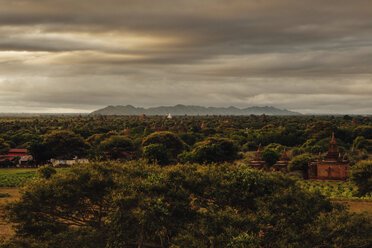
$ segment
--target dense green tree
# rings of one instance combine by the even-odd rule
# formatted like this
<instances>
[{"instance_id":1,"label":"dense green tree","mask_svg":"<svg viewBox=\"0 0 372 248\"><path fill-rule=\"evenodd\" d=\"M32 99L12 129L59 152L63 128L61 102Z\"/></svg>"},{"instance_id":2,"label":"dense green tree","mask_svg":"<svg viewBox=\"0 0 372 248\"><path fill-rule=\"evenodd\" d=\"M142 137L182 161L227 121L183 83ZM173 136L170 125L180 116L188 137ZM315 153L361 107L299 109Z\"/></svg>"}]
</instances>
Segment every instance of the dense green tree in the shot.
<instances>
[{"instance_id":1,"label":"dense green tree","mask_svg":"<svg viewBox=\"0 0 372 248\"><path fill-rule=\"evenodd\" d=\"M38 176L45 179L48 179L55 174L56 174L56 170L52 167L48 165L46 166L41 166L37 171Z\"/></svg>"},{"instance_id":2,"label":"dense green tree","mask_svg":"<svg viewBox=\"0 0 372 248\"><path fill-rule=\"evenodd\" d=\"M70 159L76 156L80 157L85 155L89 146L87 144L81 136L74 133L70 131L54 131L44 136L44 143L50 152L51 156L55 158L64 159Z\"/></svg>"},{"instance_id":3,"label":"dense green tree","mask_svg":"<svg viewBox=\"0 0 372 248\"><path fill-rule=\"evenodd\" d=\"M169 164L170 161L170 157L164 145L160 144L151 144L149 145L144 147L143 150L143 157L149 161L151 163L156 163L160 165L164 165Z\"/></svg>"},{"instance_id":4,"label":"dense green tree","mask_svg":"<svg viewBox=\"0 0 372 248\"><path fill-rule=\"evenodd\" d=\"M213 165L180 165L161 168L140 162L122 164L96 164L76 166L66 173L57 174L47 179L39 178L26 187L20 199L5 207L8 218L15 223L16 235L1 246L7 248L51 247L56 248L68 247L99 248L140 247L144 248L157 247L223 248L228 247L305 247L370 247L372 243L370 232L372 227L371 220L364 214L349 214L345 207L331 202L317 193L311 193L301 189L295 181L279 174L269 174L246 167L227 164Z\"/></svg>"},{"instance_id":5,"label":"dense green tree","mask_svg":"<svg viewBox=\"0 0 372 248\"><path fill-rule=\"evenodd\" d=\"M4 139L0 138L0 154L4 154L4 153L8 152L9 148L10 150L10 145L7 143L6 143Z\"/></svg>"},{"instance_id":6,"label":"dense green tree","mask_svg":"<svg viewBox=\"0 0 372 248\"><path fill-rule=\"evenodd\" d=\"M44 164L53 156L51 149L43 140L39 139L34 139L36 140L31 141L28 148L28 152L32 155L34 160L37 165Z\"/></svg>"},{"instance_id":7,"label":"dense green tree","mask_svg":"<svg viewBox=\"0 0 372 248\"><path fill-rule=\"evenodd\" d=\"M144 147L149 145L152 144L161 144L166 148L170 155L170 159L174 160L178 157L176 156L181 153L185 148L185 144L178 136L171 132L163 131L161 132L157 132L153 133L148 136L143 140L142 144Z\"/></svg>"},{"instance_id":8,"label":"dense green tree","mask_svg":"<svg viewBox=\"0 0 372 248\"><path fill-rule=\"evenodd\" d=\"M208 137L205 141L199 142L195 145L195 147L191 152L182 154L183 155L179 158L183 162L211 163L216 162L218 163L228 161L232 161L238 158L238 149L236 145L235 145L233 141L225 138L213 137Z\"/></svg>"},{"instance_id":9,"label":"dense green tree","mask_svg":"<svg viewBox=\"0 0 372 248\"><path fill-rule=\"evenodd\" d=\"M106 153L111 159L131 159L134 154L132 153L136 150L135 149L133 142L128 138L124 136L123 136L115 135L117 136L112 136L102 141L99 146L99 150Z\"/></svg>"},{"instance_id":10,"label":"dense green tree","mask_svg":"<svg viewBox=\"0 0 372 248\"><path fill-rule=\"evenodd\" d=\"M261 154L262 158L267 164L268 166L272 166L273 165L279 160L280 156L279 152L275 151L274 149L266 148L265 148Z\"/></svg>"},{"instance_id":11,"label":"dense green tree","mask_svg":"<svg viewBox=\"0 0 372 248\"><path fill-rule=\"evenodd\" d=\"M351 180L358 188L358 192L360 196L363 196L367 194L372 194L372 163L371 159L366 161L361 161L359 162L351 168Z\"/></svg>"},{"instance_id":12,"label":"dense green tree","mask_svg":"<svg viewBox=\"0 0 372 248\"><path fill-rule=\"evenodd\" d=\"M354 137L362 136L367 139L372 139L372 126L370 125L363 125L356 127L353 131Z\"/></svg>"},{"instance_id":13,"label":"dense green tree","mask_svg":"<svg viewBox=\"0 0 372 248\"><path fill-rule=\"evenodd\" d=\"M78 166L74 167L66 173L61 173L47 179L45 176L45 168L41 169L41 178L28 184L19 200L7 206L8 218L16 224L16 236L9 247L48 247L52 248L73 247L105 247L106 240L105 239L108 228L106 222L110 210L113 206L111 203L113 200L111 193L116 184L114 181L116 166L104 164L98 165L93 163L92 165Z\"/></svg>"},{"instance_id":14,"label":"dense green tree","mask_svg":"<svg viewBox=\"0 0 372 248\"><path fill-rule=\"evenodd\" d=\"M314 157L314 156L308 153L303 153L305 154L298 155L292 158L288 165L288 170L291 171L302 170L300 171L306 172L308 167L309 161L315 158Z\"/></svg>"},{"instance_id":15,"label":"dense green tree","mask_svg":"<svg viewBox=\"0 0 372 248\"><path fill-rule=\"evenodd\" d=\"M352 146L353 150L364 150L362 149L370 150L372 146L372 144L370 144L369 140L368 140L362 136L358 136L358 138L357 136L353 142L353 144Z\"/></svg>"}]
</instances>

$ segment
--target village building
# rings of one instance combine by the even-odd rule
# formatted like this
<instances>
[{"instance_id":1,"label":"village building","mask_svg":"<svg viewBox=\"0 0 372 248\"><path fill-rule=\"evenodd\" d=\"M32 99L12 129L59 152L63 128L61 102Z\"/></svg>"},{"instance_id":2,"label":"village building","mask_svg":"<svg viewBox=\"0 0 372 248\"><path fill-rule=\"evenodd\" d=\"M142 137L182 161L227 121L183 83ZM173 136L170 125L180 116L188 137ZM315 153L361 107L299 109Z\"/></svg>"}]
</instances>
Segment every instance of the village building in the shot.
<instances>
[{"instance_id":1,"label":"village building","mask_svg":"<svg viewBox=\"0 0 372 248\"><path fill-rule=\"evenodd\" d=\"M275 171L280 171L284 172L287 171L287 167L290 161L289 157L287 153L286 149L284 149L281 155L281 157L279 161L277 161L277 163L272 166L272 170Z\"/></svg>"},{"instance_id":2,"label":"village building","mask_svg":"<svg viewBox=\"0 0 372 248\"><path fill-rule=\"evenodd\" d=\"M255 154L255 155L254 159L249 162L249 165L257 169L266 169L267 167L267 166L266 162L262 159L261 154L263 150L262 146L260 143L259 146Z\"/></svg>"},{"instance_id":3,"label":"village building","mask_svg":"<svg viewBox=\"0 0 372 248\"><path fill-rule=\"evenodd\" d=\"M0 163L8 162L8 164L14 166L19 167L32 165L33 157L33 156L28 154L27 151L27 149L10 149L7 154L0 155Z\"/></svg>"},{"instance_id":4,"label":"village building","mask_svg":"<svg viewBox=\"0 0 372 248\"><path fill-rule=\"evenodd\" d=\"M89 160L85 158L63 159L56 159L52 158L51 160L50 158L50 163L51 163L53 167L60 167L71 166L77 164L85 164L89 163Z\"/></svg>"},{"instance_id":5,"label":"village building","mask_svg":"<svg viewBox=\"0 0 372 248\"><path fill-rule=\"evenodd\" d=\"M309 162L308 171L308 179L329 180L346 180L349 176L349 168L350 164L346 156L341 157L334 134L332 134L332 137L326 157L323 159L319 156L318 160Z\"/></svg>"}]
</instances>

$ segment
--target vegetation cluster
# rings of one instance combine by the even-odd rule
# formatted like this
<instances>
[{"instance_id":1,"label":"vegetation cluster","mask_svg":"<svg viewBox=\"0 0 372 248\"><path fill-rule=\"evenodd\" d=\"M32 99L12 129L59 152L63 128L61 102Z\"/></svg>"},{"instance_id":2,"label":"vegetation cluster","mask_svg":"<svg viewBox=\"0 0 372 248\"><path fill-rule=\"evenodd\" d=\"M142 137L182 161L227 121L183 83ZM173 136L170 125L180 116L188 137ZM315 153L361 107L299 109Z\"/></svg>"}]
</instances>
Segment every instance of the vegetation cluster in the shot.
<instances>
[{"instance_id":1,"label":"vegetation cluster","mask_svg":"<svg viewBox=\"0 0 372 248\"><path fill-rule=\"evenodd\" d=\"M199 247L258 247L370 247L372 243L371 237L372 223L367 215L349 213L344 206L332 202L317 192L310 192L302 188L292 179L283 175L258 171L245 166L237 166L229 163L205 165L195 164L182 164L164 167L136 161L123 164L109 162L75 166L65 173L49 173L54 169L45 167L39 171L37 180L30 181L19 200L10 204L6 208L8 218L15 224L16 235L2 244L3 248L36 247L65 247L113 247L149 247Z\"/></svg>"}]
</instances>

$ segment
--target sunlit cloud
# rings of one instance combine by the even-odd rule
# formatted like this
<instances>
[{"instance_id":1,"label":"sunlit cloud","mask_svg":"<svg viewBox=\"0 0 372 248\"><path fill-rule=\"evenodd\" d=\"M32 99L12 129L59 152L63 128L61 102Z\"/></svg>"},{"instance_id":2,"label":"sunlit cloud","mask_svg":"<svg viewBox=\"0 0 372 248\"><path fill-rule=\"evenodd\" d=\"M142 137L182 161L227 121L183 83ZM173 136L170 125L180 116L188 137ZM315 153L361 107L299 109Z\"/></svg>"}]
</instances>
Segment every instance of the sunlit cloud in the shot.
<instances>
[{"instance_id":1,"label":"sunlit cloud","mask_svg":"<svg viewBox=\"0 0 372 248\"><path fill-rule=\"evenodd\" d=\"M0 0L0 112L9 112L9 106L13 106L14 111L43 112L88 112L107 105L118 104L129 104L146 107L157 105L187 104L211 106L234 106L270 105L307 113L372 113L372 33L372 6L369 0L346 1L311 1L277 0L253 1L233 0L228 2L221 0L190 1L178 0L140 0L134 1L124 0L40 1L24 0L20 1Z\"/></svg>"}]
</instances>

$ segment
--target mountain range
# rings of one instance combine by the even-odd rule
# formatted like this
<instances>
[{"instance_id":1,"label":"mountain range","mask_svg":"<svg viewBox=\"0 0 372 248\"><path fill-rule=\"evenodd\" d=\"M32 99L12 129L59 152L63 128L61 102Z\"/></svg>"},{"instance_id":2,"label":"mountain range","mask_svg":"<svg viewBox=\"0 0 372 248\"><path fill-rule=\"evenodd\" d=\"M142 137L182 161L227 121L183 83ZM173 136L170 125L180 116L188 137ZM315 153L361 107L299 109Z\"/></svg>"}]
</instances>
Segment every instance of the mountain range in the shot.
<instances>
[{"instance_id":1,"label":"mountain range","mask_svg":"<svg viewBox=\"0 0 372 248\"><path fill-rule=\"evenodd\" d=\"M188 105L183 105L179 104L174 106L163 106L146 108L136 107L130 105L122 106L124 105L111 106L111 105L101 109L92 112L91 115L143 115L141 114L150 115L166 115L169 113L172 115L189 115L193 116L200 115L258 115L264 114L269 115L301 115L301 113L295 112L285 109L281 109L270 106L258 107L260 106L254 106L241 109L233 106L227 107L208 107Z\"/></svg>"}]
</instances>

